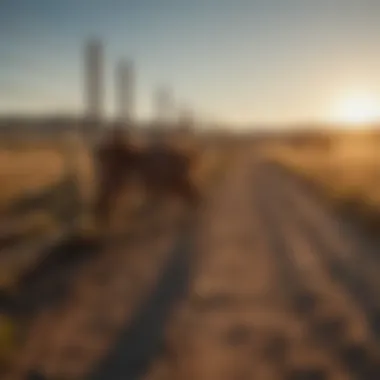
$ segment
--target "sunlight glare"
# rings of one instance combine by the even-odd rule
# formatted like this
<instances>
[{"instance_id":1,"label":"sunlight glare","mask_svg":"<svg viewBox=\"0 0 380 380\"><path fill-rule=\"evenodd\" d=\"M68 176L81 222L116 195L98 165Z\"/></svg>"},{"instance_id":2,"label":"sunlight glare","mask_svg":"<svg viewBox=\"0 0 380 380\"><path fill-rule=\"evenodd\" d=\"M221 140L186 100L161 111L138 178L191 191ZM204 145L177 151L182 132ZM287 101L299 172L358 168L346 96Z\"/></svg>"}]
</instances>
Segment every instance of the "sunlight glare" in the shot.
<instances>
[{"instance_id":1,"label":"sunlight glare","mask_svg":"<svg viewBox=\"0 0 380 380\"><path fill-rule=\"evenodd\" d=\"M338 104L336 108L334 121L348 124L352 124L371 123L376 121L380 119L380 101L373 96L366 94L356 95L342 99Z\"/></svg>"}]
</instances>

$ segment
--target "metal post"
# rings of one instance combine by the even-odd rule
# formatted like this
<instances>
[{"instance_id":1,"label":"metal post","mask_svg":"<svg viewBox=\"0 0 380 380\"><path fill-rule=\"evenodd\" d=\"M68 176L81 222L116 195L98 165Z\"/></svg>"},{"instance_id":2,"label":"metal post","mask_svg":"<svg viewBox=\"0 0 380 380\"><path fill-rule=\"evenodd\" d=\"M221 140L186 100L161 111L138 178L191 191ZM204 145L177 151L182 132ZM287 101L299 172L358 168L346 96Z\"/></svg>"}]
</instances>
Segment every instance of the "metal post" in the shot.
<instances>
[{"instance_id":1,"label":"metal post","mask_svg":"<svg viewBox=\"0 0 380 380\"><path fill-rule=\"evenodd\" d=\"M86 106L85 114L85 118L91 128L98 129L102 123L104 115L104 91L103 72L104 68L103 55L103 47L100 41L96 39L92 39L87 44L85 48L85 108Z\"/></svg>"},{"instance_id":2,"label":"metal post","mask_svg":"<svg viewBox=\"0 0 380 380\"><path fill-rule=\"evenodd\" d=\"M117 109L116 109L118 121L124 125L131 125L134 120L134 92L135 88L134 69L133 65L131 61L121 60L118 65L116 69L116 95Z\"/></svg>"}]
</instances>

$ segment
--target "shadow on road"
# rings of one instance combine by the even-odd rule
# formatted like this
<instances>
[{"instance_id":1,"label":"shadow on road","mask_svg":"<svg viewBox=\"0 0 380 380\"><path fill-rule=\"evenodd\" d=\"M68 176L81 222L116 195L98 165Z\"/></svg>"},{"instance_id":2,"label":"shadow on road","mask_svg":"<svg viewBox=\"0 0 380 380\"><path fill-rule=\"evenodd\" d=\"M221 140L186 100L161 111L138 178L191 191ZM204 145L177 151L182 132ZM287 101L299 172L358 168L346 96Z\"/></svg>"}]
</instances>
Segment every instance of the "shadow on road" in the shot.
<instances>
[{"instance_id":1,"label":"shadow on road","mask_svg":"<svg viewBox=\"0 0 380 380\"><path fill-rule=\"evenodd\" d=\"M75 272L100 252L100 246L97 242L86 241L78 237L71 236L58 243L46 252L41 252L40 257L45 257L36 266L32 268L21 277L17 283L15 291L11 293L3 291L0 295L0 310L20 318L25 318L29 319L34 313L45 307L51 307L62 301L68 294L72 277Z\"/></svg>"},{"instance_id":2,"label":"shadow on road","mask_svg":"<svg viewBox=\"0 0 380 380\"><path fill-rule=\"evenodd\" d=\"M190 271L190 254L192 250L190 237L186 236L181 239L177 245L153 292L138 311L133 320L121 334L112 351L87 378L87 380L114 380L122 378L129 379L137 379L144 375L149 368L149 364L155 356L160 353L164 345L164 327L170 313L178 300L186 294L188 287Z\"/></svg>"}]
</instances>

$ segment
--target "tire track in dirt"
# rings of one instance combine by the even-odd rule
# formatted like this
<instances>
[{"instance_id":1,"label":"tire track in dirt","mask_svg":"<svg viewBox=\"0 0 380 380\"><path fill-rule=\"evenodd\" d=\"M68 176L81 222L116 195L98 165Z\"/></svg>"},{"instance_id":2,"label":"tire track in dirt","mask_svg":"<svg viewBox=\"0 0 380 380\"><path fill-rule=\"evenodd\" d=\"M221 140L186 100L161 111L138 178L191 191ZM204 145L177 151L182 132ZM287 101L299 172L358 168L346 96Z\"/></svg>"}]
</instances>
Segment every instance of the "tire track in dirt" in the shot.
<instances>
[{"instance_id":1,"label":"tire track in dirt","mask_svg":"<svg viewBox=\"0 0 380 380\"><path fill-rule=\"evenodd\" d=\"M114 245L108 247L81 271L72 282L70 295L66 301L55 307L41 312L36 318L30 330L25 346L20 354L14 369L6 379L23 379L29 370L37 370L46 374L47 378L83 379L93 367L107 357L109 350L116 345L119 334L127 326L134 329L130 336L130 341L136 338L136 333L141 327L138 321L138 313L147 301L159 281L160 275L165 268L171 265L171 257L182 227L183 215L169 208L157 210L155 215L145 216L136 227L133 238L126 241L119 241ZM159 297L165 298L166 294L159 293Z\"/></svg>"},{"instance_id":2,"label":"tire track in dirt","mask_svg":"<svg viewBox=\"0 0 380 380\"><path fill-rule=\"evenodd\" d=\"M283 178L282 186L291 193L293 201L296 202L303 214L312 221L320 225L318 231L327 236L327 240L331 247L345 264L347 266L351 265L351 270L363 277L367 277L369 281L373 281L371 285L373 290L380 289L380 278L374 275L378 264L378 246L375 242L364 235L362 231L356 228L351 221L339 214L329 210L322 198L318 195L313 187L305 180L303 180L287 170L276 164L267 165L269 170L275 174L276 178Z\"/></svg>"},{"instance_id":3,"label":"tire track in dirt","mask_svg":"<svg viewBox=\"0 0 380 380\"><path fill-rule=\"evenodd\" d=\"M318 246L326 265L332 275L341 281L366 315L367 320L374 338L380 343L380 279L378 275L378 265L373 253L367 253L375 250L375 246L357 234L353 234L351 229L346 230L344 224L340 222L313 198L309 198L299 184L293 183L291 177L286 175L282 180L284 189L287 194L284 205L289 209L294 207L299 211L294 216L302 227L305 234Z\"/></svg>"},{"instance_id":4,"label":"tire track in dirt","mask_svg":"<svg viewBox=\"0 0 380 380\"><path fill-rule=\"evenodd\" d=\"M311 283L319 284L316 288L308 291L312 300L307 317L312 338L325 345L325 349L345 367L355 379L378 379L380 374L379 357L379 351L373 340L373 334L367 323L363 311L350 292L347 292L341 281L337 283L338 277L336 271L331 270L331 254L320 241L328 236L318 236L318 241L305 226L313 222L306 217L300 218L302 207L296 202L290 202L289 197L295 198L295 194L288 193L284 190L286 186L284 178L276 177L276 173L270 172L267 182L266 193L271 193L272 208L284 230L283 238L290 240L293 234L293 248L287 252L294 255L298 253L298 257L294 257L293 263L298 263L300 273L304 272L305 280L310 288ZM318 223L313 223L313 231L322 228ZM325 334L325 339L319 339Z\"/></svg>"},{"instance_id":5,"label":"tire track in dirt","mask_svg":"<svg viewBox=\"0 0 380 380\"><path fill-rule=\"evenodd\" d=\"M257 165L248 160L240 163L222 185L203 215L198 237L198 258L188 299L179 305L177 311L171 320L172 325L167 327L166 352L153 365L144 380L173 380L266 379L270 380L281 379L350 379L347 375L322 348L317 348L309 338L303 322L289 307L283 296L284 290L287 286L278 275L278 257L269 241L276 237L268 227L256 198L252 193L253 188L260 188L258 178L252 182L250 173Z\"/></svg>"},{"instance_id":6,"label":"tire track in dirt","mask_svg":"<svg viewBox=\"0 0 380 380\"><path fill-rule=\"evenodd\" d=\"M201 379L210 380L234 378L252 373L260 373L262 366L252 366L251 349L251 335L256 335L254 323L251 318L260 303L265 302L262 289L267 271L263 271L261 276L254 278L250 276L251 267L256 263L261 264L257 256L249 255L252 244L248 220L251 216L246 204L246 198L250 191L240 181L238 172L234 172L235 176L228 175L204 208L197 230L197 255L188 298L179 305L171 320L171 325L167 327L166 354L157 360L145 379ZM265 328L265 321L276 313L264 309L256 318L256 325L261 320L261 327ZM260 268L265 269L267 261L263 260Z\"/></svg>"},{"instance_id":7,"label":"tire track in dirt","mask_svg":"<svg viewBox=\"0 0 380 380\"><path fill-rule=\"evenodd\" d=\"M183 297L187 289L192 248L191 232L188 236L184 236L176 243L170 259L161 275L155 288L139 310L127 328L123 331L111 353L99 364L88 378L90 380L114 380L122 378L137 379L144 375L147 370L152 359L162 350L164 325L175 303Z\"/></svg>"},{"instance_id":8,"label":"tire track in dirt","mask_svg":"<svg viewBox=\"0 0 380 380\"><path fill-rule=\"evenodd\" d=\"M286 378L285 371L292 372L292 366L296 372L309 374L303 376L319 376L324 379L355 379L339 361L338 355L331 355L331 345L334 339L329 339L328 333L324 332L324 339L315 340L315 330L333 329L337 327L341 330L346 327L344 319L343 322L339 315L335 316L333 309L334 303L339 296L329 297L331 302L326 302L326 298L334 289L323 283L324 275L311 251L307 249L297 237L298 232L287 217L281 214L282 210L276 201L275 192L272 187L268 186L268 179L266 173L261 172L256 199L260 212L261 217L267 236L269 250L278 274L278 288L281 293L286 306L300 326L302 338L306 349L296 351L291 359L282 369L278 378ZM337 331L337 339L341 339L341 331ZM323 307L319 306L324 302L328 304Z\"/></svg>"}]
</instances>

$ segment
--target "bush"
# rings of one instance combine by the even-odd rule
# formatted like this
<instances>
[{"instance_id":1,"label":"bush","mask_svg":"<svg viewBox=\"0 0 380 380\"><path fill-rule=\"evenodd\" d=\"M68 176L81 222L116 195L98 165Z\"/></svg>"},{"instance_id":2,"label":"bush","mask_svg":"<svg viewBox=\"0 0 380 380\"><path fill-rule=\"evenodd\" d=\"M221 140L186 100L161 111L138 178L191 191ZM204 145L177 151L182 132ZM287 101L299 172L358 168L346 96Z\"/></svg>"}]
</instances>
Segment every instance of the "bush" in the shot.
<instances>
[{"instance_id":1,"label":"bush","mask_svg":"<svg viewBox=\"0 0 380 380\"><path fill-rule=\"evenodd\" d=\"M14 321L9 317L4 315L0 315L0 373L6 371L9 367L12 362L15 351L17 347L16 327Z\"/></svg>"}]
</instances>

